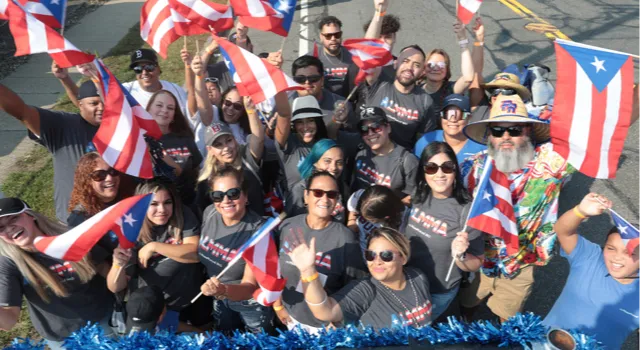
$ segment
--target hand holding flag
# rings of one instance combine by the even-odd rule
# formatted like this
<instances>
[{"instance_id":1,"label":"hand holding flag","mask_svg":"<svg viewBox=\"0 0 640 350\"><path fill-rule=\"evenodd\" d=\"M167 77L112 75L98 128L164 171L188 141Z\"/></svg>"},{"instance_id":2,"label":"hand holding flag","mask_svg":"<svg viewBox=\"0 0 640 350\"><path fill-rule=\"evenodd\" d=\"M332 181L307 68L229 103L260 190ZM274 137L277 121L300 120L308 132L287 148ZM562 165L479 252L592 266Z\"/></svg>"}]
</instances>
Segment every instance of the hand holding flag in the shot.
<instances>
[{"instance_id":1,"label":"hand holding flag","mask_svg":"<svg viewBox=\"0 0 640 350\"><path fill-rule=\"evenodd\" d=\"M640 231L612 209L612 203L606 198L595 193L591 193L585 197L579 205L578 210L583 214L587 216L596 216L601 214L606 210L608 210L613 222L617 229L630 256L638 246L640 242ZM595 206L594 203L598 203Z\"/></svg>"},{"instance_id":2,"label":"hand holding flag","mask_svg":"<svg viewBox=\"0 0 640 350\"><path fill-rule=\"evenodd\" d=\"M249 27L264 31L269 31L281 36L287 37L293 20L297 0L230 0L230 4L233 9L234 13L242 24Z\"/></svg>"}]
</instances>

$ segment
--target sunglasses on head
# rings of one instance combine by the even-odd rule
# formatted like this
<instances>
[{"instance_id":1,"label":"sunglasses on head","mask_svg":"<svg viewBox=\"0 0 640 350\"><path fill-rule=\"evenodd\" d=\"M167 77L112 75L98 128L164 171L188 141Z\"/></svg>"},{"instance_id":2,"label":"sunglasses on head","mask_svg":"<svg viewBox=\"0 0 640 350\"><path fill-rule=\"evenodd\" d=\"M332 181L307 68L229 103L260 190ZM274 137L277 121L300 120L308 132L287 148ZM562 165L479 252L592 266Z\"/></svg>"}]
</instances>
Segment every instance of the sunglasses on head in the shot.
<instances>
[{"instance_id":1,"label":"sunglasses on head","mask_svg":"<svg viewBox=\"0 0 640 350\"><path fill-rule=\"evenodd\" d=\"M299 84L303 84L307 82L311 83L312 84L317 82L321 80L322 76L320 75L311 75L307 76L301 75L297 75L293 77L294 81Z\"/></svg>"},{"instance_id":2,"label":"sunglasses on head","mask_svg":"<svg viewBox=\"0 0 640 350\"><path fill-rule=\"evenodd\" d=\"M231 188L225 192L221 191L214 191L210 193L211 200L215 203L219 203L223 201L225 196L229 198L229 200L236 200L240 197L241 193L241 189L239 188Z\"/></svg>"},{"instance_id":3,"label":"sunglasses on head","mask_svg":"<svg viewBox=\"0 0 640 350\"><path fill-rule=\"evenodd\" d=\"M332 38L341 39L342 35L342 31L338 31L340 32L328 33L321 33L325 38L325 39L329 40Z\"/></svg>"},{"instance_id":4,"label":"sunglasses on head","mask_svg":"<svg viewBox=\"0 0 640 350\"><path fill-rule=\"evenodd\" d=\"M446 174L453 174L456 168L456 163L452 161L447 161L439 165L437 164L432 162L428 162L428 163L424 165L424 172L428 175L433 175L437 173L438 169L442 169L442 172Z\"/></svg>"},{"instance_id":5,"label":"sunglasses on head","mask_svg":"<svg viewBox=\"0 0 640 350\"><path fill-rule=\"evenodd\" d=\"M519 126L500 127L502 126L490 126L489 129L493 137L502 137L506 131L508 131L510 136L512 137L516 137L521 136L525 127L526 126L517 125Z\"/></svg>"},{"instance_id":6,"label":"sunglasses on head","mask_svg":"<svg viewBox=\"0 0 640 350\"><path fill-rule=\"evenodd\" d=\"M378 255L382 261L385 262L390 262L394 260L395 253L393 251L389 250L385 250L378 252L370 250L365 250L364 255L364 256L367 261L371 262L375 260Z\"/></svg>"},{"instance_id":7,"label":"sunglasses on head","mask_svg":"<svg viewBox=\"0 0 640 350\"><path fill-rule=\"evenodd\" d=\"M327 191L319 189L310 189L307 191L312 193L314 197L318 198L322 198L325 194L326 195L328 199L335 199L339 196L339 192L331 190L332 191Z\"/></svg>"},{"instance_id":8,"label":"sunglasses on head","mask_svg":"<svg viewBox=\"0 0 640 350\"><path fill-rule=\"evenodd\" d=\"M229 100L225 100L222 104L226 107L232 107L236 110L238 111L242 111L244 109L244 105L242 103L238 102L232 102Z\"/></svg>"},{"instance_id":9,"label":"sunglasses on head","mask_svg":"<svg viewBox=\"0 0 640 350\"><path fill-rule=\"evenodd\" d=\"M381 122L376 122L366 125L361 125L360 128L360 134L365 135L369 134L369 130L370 131L374 133L378 133L382 132L383 128L386 124L385 124Z\"/></svg>"},{"instance_id":10,"label":"sunglasses on head","mask_svg":"<svg viewBox=\"0 0 640 350\"><path fill-rule=\"evenodd\" d=\"M507 88L505 89L501 88L497 88L490 91L492 97L498 96L499 95L510 96L515 95L517 94L516 90Z\"/></svg>"},{"instance_id":11,"label":"sunglasses on head","mask_svg":"<svg viewBox=\"0 0 640 350\"><path fill-rule=\"evenodd\" d=\"M436 61L430 61L428 62L427 63L427 67L430 69L442 69L446 68L446 63L443 61L434 62Z\"/></svg>"},{"instance_id":12,"label":"sunglasses on head","mask_svg":"<svg viewBox=\"0 0 640 350\"><path fill-rule=\"evenodd\" d=\"M113 177L119 176L119 172L112 168L107 169L109 170L98 170L93 172L89 175L92 180L97 182L104 181L109 174Z\"/></svg>"},{"instance_id":13,"label":"sunglasses on head","mask_svg":"<svg viewBox=\"0 0 640 350\"><path fill-rule=\"evenodd\" d=\"M205 81L205 82L218 84L219 80L218 78L212 77L208 77L204 79Z\"/></svg>"},{"instance_id":14,"label":"sunglasses on head","mask_svg":"<svg viewBox=\"0 0 640 350\"><path fill-rule=\"evenodd\" d=\"M143 64L145 65L140 65L133 67L134 72L137 74L140 74L144 71L142 70L149 72L153 72L157 66L156 64Z\"/></svg>"}]
</instances>

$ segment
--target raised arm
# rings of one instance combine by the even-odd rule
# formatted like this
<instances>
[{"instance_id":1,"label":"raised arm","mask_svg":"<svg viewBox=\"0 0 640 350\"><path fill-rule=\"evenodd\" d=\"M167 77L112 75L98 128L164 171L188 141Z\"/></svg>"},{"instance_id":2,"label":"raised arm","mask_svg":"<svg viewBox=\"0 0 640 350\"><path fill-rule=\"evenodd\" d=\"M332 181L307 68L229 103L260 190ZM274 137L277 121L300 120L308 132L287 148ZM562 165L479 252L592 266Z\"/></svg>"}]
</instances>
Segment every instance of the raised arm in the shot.
<instances>
[{"instance_id":1,"label":"raised arm","mask_svg":"<svg viewBox=\"0 0 640 350\"><path fill-rule=\"evenodd\" d=\"M475 35L475 41L472 53L472 59L474 71L472 83L469 88L469 91L471 106L477 106L485 96L484 91L479 85L484 82L482 76L484 64L484 49L485 29L481 17L476 17L473 30Z\"/></svg>"},{"instance_id":2,"label":"raised arm","mask_svg":"<svg viewBox=\"0 0 640 350\"><path fill-rule=\"evenodd\" d=\"M27 105L17 94L5 86L0 83L0 110L4 111L22 123L33 133L40 136L40 116L38 111L35 107Z\"/></svg>"},{"instance_id":3,"label":"raised arm","mask_svg":"<svg viewBox=\"0 0 640 350\"><path fill-rule=\"evenodd\" d=\"M577 230L581 222L585 219L591 216L596 216L602 214L606 209L611 208L611 202L603 196L593 193L588 193L577 206L563 214L558 220L554 226L557 236L558 241L566 254L570 254L576 247L578 240L578 235Z\"/></svg>"},{"instance_id":4,"label":"raised arm","mask_svg":"<svg viewBox=\"0 0 640 350\"><path fill-rule=\"evenodd\" d=\"M201 122L207 126L211 124L213 120L213 108L208 96L205 80L205 72L206 68L200 56L196 55L191 63L192 70L195 75L194 90L195 99L198 113L199 113Z\"/></svg>"},{"instance_id":5,"label":"raised arm","mask_svg":"<svg viewBox=\"0 0 640 350\"><path fill-rule=\"evenodd\" d=\"M454 27L454 31L456 34L461 50L461 67L462 75L456 82L453 89L454 93L463 94L472 83L474 76L474 67L471 53L464 24L457 18Z\"/></svg>"},{"instance_id":6,"label":"raised arm","mask_svg":"<svg viewBox=\"0 0 640 350\"><path fill-rule=\"evenodd\" d=\"M68 69L64 68L60 68L55 61L52 61L51 69L52 73L60 82L65 90L65 92L68 97L75 107L79 108L79 103L77 99L78 87L73 81L70 77L68 73Z\"/></svg>"},{"instance_id":7,"label":"raised arm","mask_svg":"<svg viewBox=\"0 0 640 350\"><path fill-rule=\"evenodd\" d=\"M287 140L291 131L291 106L290 106L287 94L283 91L275 95L276 112L277 112L276 116L277 118L275 132L275 140L281 148L284 148L287 142Z\"/></svg>"},{"instance_id":8,"label":"raised arm","mask_svg":"<svg viewBox=\"0 0 640 350\"><path fill-rule=\"evenodd\" d=\"M258 115L257 111L250 97L244 97L243 100L245 108L248 118L251 132L252 136L249 143L251 153L255 161L259 163L262 158L264 150L265 131L265 127L261 122Z\"/></svg>"},{"instance_id":9,"label":"raised arm","mask_svg":"<svg viewBox=\"0 0 640 350\"><path fill-rule=\"evenodd\" d=\"M374 5L375 11L373 17L365 35L365 38L370 39L380 39L383 17L386 12L388 5L387 0L374 0ZM371 73L367 74L365 79L367 84L371 85L377 81L379 77L382 70L380 67L374 69Z\"/></svg>"},{"instance_id":10,"label":"raised arm","mask_svg":"<svg viewBox=\"0 0 640 350\"><path fill-rule=\"evenodd\" d=\"M194 74L191 67L192 62L192 58L186 47L186 41L184 46L180 52L180 56L185 66L185 85L187 93L187 104L189 115L193 118L198 110L197 105L195 94L194 85Z\"/></svg>"}]
</instances>

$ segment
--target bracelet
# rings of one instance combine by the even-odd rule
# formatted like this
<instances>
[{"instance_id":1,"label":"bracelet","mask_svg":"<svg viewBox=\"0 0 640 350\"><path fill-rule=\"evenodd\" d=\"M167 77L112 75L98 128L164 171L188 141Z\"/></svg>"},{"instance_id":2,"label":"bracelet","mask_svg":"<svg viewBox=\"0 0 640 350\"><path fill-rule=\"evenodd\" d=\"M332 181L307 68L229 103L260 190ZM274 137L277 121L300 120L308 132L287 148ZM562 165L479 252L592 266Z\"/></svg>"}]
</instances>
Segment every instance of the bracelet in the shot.
<instances>
[{"instance_id":1,"label":"bracelet","mask_svg":"<svg viewBox=\"0 0 640 350\"><path fill-rule=\"evenodd\" d=\"M284 308L284 306L282 305L278 306L274 305L273 308L273 310L277 312L283 310Z\"/></svg>"},{"instance_id":2,"label":"bracelet","mask_svg":"<svg viewBox=\"0 0 640 350\"><path fill-rule=\"evenodd\" d=\"M317 271L314 274L308 277L301 277L301 281L305 283L309 283L317 279L318 279L319 275Z\"/></svg>"},{"instance_id":3,"label":"bracelet","mask_svg":"<svg viewBox=\"0 0 640 350\"><path fill-rule=\"evenodd\" d=\"M190 64L185 64L185 68L191 68Z\"/></svg>"},{"instance_id":4,"label":"bracelet","mask_svg":"<svg viewBox=\"0 0 640 350\"><path fill-rule=\"evenodd\" d=\"M379 12L377 13L378 17L382 17L386 15L386 11L382 12Z\"/></svg>"},{"instance_id":5,"label":"bracelet","mask_svg":"<svg viewBox=\"0 0 640 350\"><path fill-rule=\"evenodd\" d=\"M327 302L328 298L327 294L325 292L325 296L323 300L319 303L312 303L310 302L305 298L306 303L311 306L318 306L322 305Z\"/></svg>"},{"instance_id":6,"label":"bracelet","mask_svg":"<svg viewBox=\"0 0 640 350\"><path fill-rule=\"evenodd\" d=\"M113 267L118 268L122 268L122 266L115 262L112 263Z\"/></svg>"},{"instance_id":7,"label":"bracelet","mask_svg":"<svg viewBox=\"0 0 640 350\"><path fill-rule=\"evenodd\" d=\"M474 42L474 46L479 46L477 47L484 46L484 42Z\"/></svg>"},{"instance_id":8,"label":"bracelet","mask_svg":"<svg viewBox=\"0 0 640 350\"><path fill-rule=\"evenodd\" d=\"M468 45L469 41L468 39L463 39L458 42L461 48L465 48Z\"/></svg>"},{"instance_id":9,"label":"bracelet","mask_svg":"<svg viewBox=\"0 0 640 350\"><path fill-rule=\"evenodd\" d=\"M579 217L579 218L583 220L587 218L587 216L582 213L578 208L578 206L575 206L573 209L574 214Z\"/></svg>"}]
</instances>

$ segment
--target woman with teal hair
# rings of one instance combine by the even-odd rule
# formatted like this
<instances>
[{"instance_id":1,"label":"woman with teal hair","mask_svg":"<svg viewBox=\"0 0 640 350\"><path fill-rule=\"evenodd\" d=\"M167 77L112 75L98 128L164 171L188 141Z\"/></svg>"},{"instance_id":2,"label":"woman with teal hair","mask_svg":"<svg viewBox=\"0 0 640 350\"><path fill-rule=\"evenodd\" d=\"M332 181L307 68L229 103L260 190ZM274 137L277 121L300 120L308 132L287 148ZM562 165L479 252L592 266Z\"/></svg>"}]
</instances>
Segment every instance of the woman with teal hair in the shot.
<instances>
[{"instance_id":1,"label":"woman with teal hair","mask_svg":"<svg viewBox=\"0 0 640 350\"><path fill-rule=\"evenodd\" d=\"M329 139L322 139L315 143L307 157L298 165L298 170L302 179L292 186L285 200L285 211L289 218L306 212L305 204L303 200L306 180L315 172L320 171L327 171L337 179L340 189L340 198L333 213L334 220L344 223L346 218L345 207L345 202L349 197L349 193L344 192L348 190L348 186L344 186L341 175L344 168L345 158L343 149L333 140Z\"/></svg>"}]
</instances>

